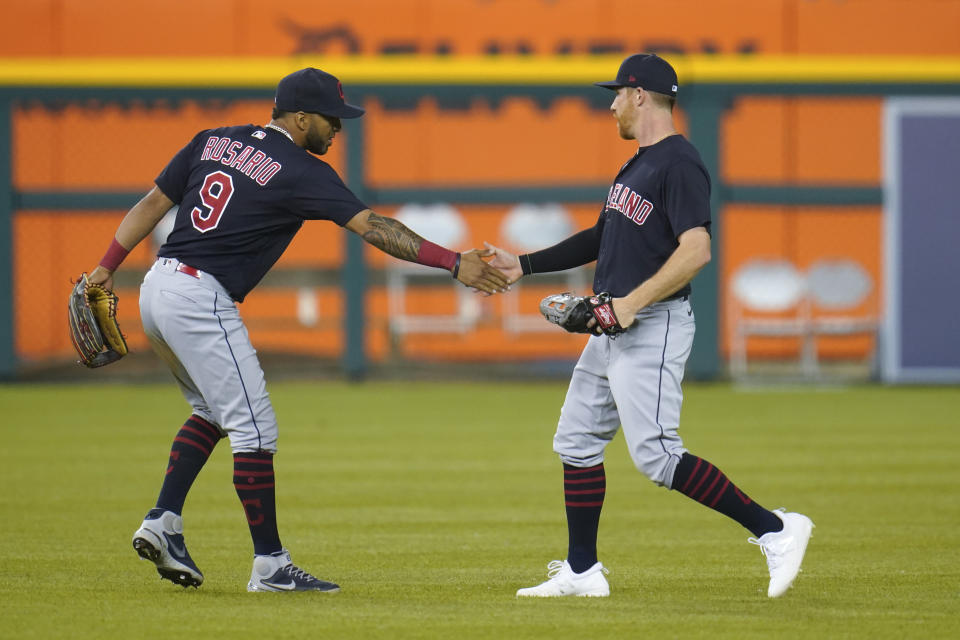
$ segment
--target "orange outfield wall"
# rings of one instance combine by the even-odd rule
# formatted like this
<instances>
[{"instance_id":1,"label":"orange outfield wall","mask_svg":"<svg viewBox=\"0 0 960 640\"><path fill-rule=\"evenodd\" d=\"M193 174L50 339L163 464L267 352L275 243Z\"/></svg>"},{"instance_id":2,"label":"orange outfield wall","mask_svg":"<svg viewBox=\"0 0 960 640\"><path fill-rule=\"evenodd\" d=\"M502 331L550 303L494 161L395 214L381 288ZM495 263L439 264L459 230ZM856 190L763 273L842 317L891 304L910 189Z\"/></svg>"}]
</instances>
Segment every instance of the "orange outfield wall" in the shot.
<instances>
[{"instance_id":1,"label":"orange outfield wall","mask_svg":"<svg viewBox=\"0 0 960 640\"><path fill-rule=\"evenodd\" d=\"M0 43L0 56L233 56L240 66L244 56L403 52L468 54L637 51L779 54L867 54L960 55L960 0L676 0L672 2L551 0L372 0L308 6L301 11L244 0L143 2L40 0L24 3L1 0L4 22L15 26ZM443 110L427 98L413 110L393 111L375 102L367 103L367 177L376 185L608 182L633 147L617 138L610 116L573 97L542 108L525 98L508 99L495 106L479 100L466 110ZM268 120L270 101L246 101L225 106L198 105L121 107L90 104L53 110L31 105L15 110L13 180L18 189L147 189L168 158L200 128ZM880 99L870 98L741 99L727 112L722 130L722 179L750 183L823 183L877 185L880 180ZM28 359L66 352L59 314L67 278L90 266L103 250L97 248L124 212L106 212L65 219L61 214L18 214L15 228L16 308L49 311L50 318L17 321L17 351ZM858 258L880 283L880 212L876 209L837 210L776 207L728 207L724 215L722 280L752 255L783 256L804 267L817 258L842 253ZM327 324L320 330L276 329L255 320L295 304L295 291L256 291L243 306L258 344L266 348L300 347L335 356L341 342L338 292L321 292L319 303ZM412 337L404 344L417 357L500 356L516 353L515 338L490 329L468 340L456 335L425 341ZM343 233L327 223L307 224L278 267L334 267L342 258ZM491 239L505 207L479 207L468 210L474 242ZM387 352L382 292L372 291L369 307L374 317L369 341L374 358ZM555 345L527 339L550 356L575 354L579 345L563 335ZM836 354L865 348L861 340L826 348ZM342 170L342 139L326 159ZM578 223L589 224L594 211L587 207L576 209ZM144 246L129 264L140 268L150 261ZM135 314L135 291L129 291L124 313ZM756 345L755 350L777 353L792 347ZM86 237L89 247L76 250L75 237ZM678 123L685 128L682 91ZM350 78L343 78L348 99Z\"/></svg>"},{"instance_id":2,"label":"orange outfield wall","mask_svg":"<svg viewBox=\"0 0 960 640\"><path fill-rule=\"evenodd\" d=\"M27 2L4 0L0 5L7 28L0 46L0 56L275 56L306 54L378 54L394 52L463 55L498 53L605 53L651 50L679 53L848 54L950 55L957 53L957 35L960 31L960 4L952 0L374 0L273 5L256 0L169 0L159 3L146 0L31 0Z\"/></svg>"},{"instance_id":3,"label":"orange outfield wall","mask_svg":"<svg viewBox=\"0 0 960 640\"><path fill-rule=\"evenodd\" d=\"M588 108L582 100L564 98L545 111L527 99L507 99L498 109L481 102L466 110L444 111L427 99L414 111L388 111L375 102L367 104L367 172L374 185L437 185L450 184L608 182L634 147L616 136L611 116ZM224 109L187 104L179 108L70 107L56 111L35 107L17 111L14 130L14 181L19 189L112 189L146 191L169 157L198 130L224 123L265 122L270 103L241 102ZM765 98L744 100L731 109L722 128L724 179L733 181L778 183L784 181L877 183L879 179L879 101L872 99L845 100L840 104L830 99L785 100ZM756 253L789 257L806 264L831 243L859 249L869 270L879 279L879 212L872 211L859 221L867 228L838 230L831 217L821 225L806 225L786 208L732 208L725 213L727 231L723 237L724 275ZM56 219L56 215L21 214L23 228L47 224L52 232L17 235L34 243L17 270L18 293L18 309L56 308L61 290L28 286L37 277L51 285L87 268L98 258L99 245L122 215L122 211L93 218L86 216ZM328 223L309 223L294 242L278 267L335 267L342 259L343 233ZM40 356L55 344L70 346L58 337L59 318L50 322L18 324L18 350L25 355ZM492 234L480 234L473 216L474 243L500 240L495 229L507 207L493 207ZM51 260L44 265L29 265L37 253L36 238L48 238ZM350 123L326 159L342 171L344 137L349 135ZM89 239L88 252L67 251L67 239L81 233ZM802 126L824 132L820 145L796 132ZM577 218L583 226L590 225L603 195L598 193L598 204ZM485 340L486 353L516 353L515 345L491 350L492 342ZM323 352L334 352L340 335L330 335ZM441 353L474 349L460 344L438 348ZM257 290L244 307L254 308L261 292ZM23 300L23 296L49 296L48 300ZM676 117L682 127L685 120L681 111Z\"/></svg>"}]
</instances>

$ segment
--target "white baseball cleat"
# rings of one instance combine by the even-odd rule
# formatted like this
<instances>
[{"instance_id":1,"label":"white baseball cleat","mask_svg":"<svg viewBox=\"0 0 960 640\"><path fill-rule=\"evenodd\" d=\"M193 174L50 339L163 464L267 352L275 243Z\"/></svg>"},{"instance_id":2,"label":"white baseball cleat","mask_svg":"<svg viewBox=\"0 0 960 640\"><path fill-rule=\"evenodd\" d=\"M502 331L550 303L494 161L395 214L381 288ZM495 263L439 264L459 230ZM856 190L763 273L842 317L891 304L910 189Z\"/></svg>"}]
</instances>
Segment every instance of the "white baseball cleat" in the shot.
<instances>
[{"instance_id":1,"label":"white baseball cleat","mask_svg":"<svg viewBox=\"0 0 960 640\"><path fill-rule=\"evenodd\" d=\"M769 532L758 538L749 538L748 542L758 545L767 560L770 577L768 596L772 598L779 597L790 588L801 569L801 565L814 524L807 516L798 513L786 512L783 508L773 511L783 522L783 530L776 532Z\"/></svg>"},{"instance_id":2,"label":"white baseball cleat","mask_svg":"<svg viewBox=\"0 0 960 640\"><path fill-rule=\"evenodd\" d=\"M246 590L252 592L306 591L339 592L339 586L333 583L321 580L315 577L293 564L289 551L285 550L269 555L255 555L251 577Z\"/></svg>"},{"instance_id":3,"label":"white baseball cleat","mask_svg":"<svg viewBox=\"0 0 960 640\"><path fill-rule=\"evenodd\" d=\"M181 515L155 508L150 511L138 530L134 533L132 543L135 550L141 557L154 563L161 578L169 580L184 587L192 586L197 588L203 581L203 576L187 551L183 536L183 527Z\"/></svg>"},{"instance_id":4,"label":"white baseball cleat","mask_svg":"<svg viewBox=\"0 0 960 640\"><path fill-rule=\"evenodd\" d=\"M583 573L575 574L567 561L553 560L548 565L548 581L533 587L518 589L516 597L559 597L564 596L607 597L610 593L609 584L605 577L609 572L599 561Z\"/></svg>"}]
</instances>

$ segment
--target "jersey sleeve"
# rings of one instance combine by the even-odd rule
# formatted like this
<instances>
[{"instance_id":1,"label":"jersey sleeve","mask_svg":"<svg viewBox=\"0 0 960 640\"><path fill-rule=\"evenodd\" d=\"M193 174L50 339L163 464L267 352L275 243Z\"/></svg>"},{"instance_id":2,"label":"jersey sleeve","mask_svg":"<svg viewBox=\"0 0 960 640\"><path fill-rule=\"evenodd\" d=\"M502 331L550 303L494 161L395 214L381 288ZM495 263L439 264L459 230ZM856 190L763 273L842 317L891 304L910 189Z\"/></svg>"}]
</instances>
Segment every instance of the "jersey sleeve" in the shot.
<instances>
[{"instance_id":1,"label":"jersey sleeve","mask_svg":"<svg viewBox=\"0 0 960 640\"><path fill-rule=\"evenodd\" d=\"M668 168L664 181L664 201L668 218L675 238L694 227L703 226L709 233L711 224L710 201L710 179L704 168L693 161L687 160L675 163Z\"/></svg>"},{"instance_id":2,"label":"jersey sleeve","mask_svg":"<svg viewBox=\"0 0 960 640\"><path fill-rule=\"evenodd\" d=\"M155 180L157 187L172 201L178 204L182 201L192 169L192 158L198 157L194 152L198 142L205 132L201 131L175 155Z\"/></svg>"},{"instance_id":3,"label":"jersey sleeve","mask_svg":"<svg viewBox=\"0 0 960 640\"><path fill-rule=\"evenodd\" d=\"M596 225L581 231L550 247L528 254L519 256L522 270L525 275L559 271L577 267L587 264L596 260L598 256L604 223L604 215L602 212Z\"/></svg>"},{"instance_id":4,"label":"jersey sleeve","mask_svg":"<svg viewBox=\"0 0 960 640\"><path fill-rule=\"evenodd\" d=\"M333 168L321 161L309 168L298 182L293 198L293 211L305 219L321 219L334 221L341 226L345 225L353 216L369 207L357 198L343 182Z\"/></svg>"}]
</instances>

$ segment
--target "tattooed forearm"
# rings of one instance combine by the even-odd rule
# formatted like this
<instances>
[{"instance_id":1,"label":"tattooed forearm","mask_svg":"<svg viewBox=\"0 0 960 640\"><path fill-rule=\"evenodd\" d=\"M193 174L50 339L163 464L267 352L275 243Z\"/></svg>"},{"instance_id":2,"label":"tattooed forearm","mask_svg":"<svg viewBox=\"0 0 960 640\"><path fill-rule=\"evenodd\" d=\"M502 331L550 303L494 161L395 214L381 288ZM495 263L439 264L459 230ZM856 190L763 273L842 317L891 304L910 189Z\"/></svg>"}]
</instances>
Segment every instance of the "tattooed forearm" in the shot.
<instances>
[{"instance_id":1,"label":"tattooed forearm","mask_svg":"<svg viewBox=\"0 0 960 640\"><path fill-rule=\"evenodd\" d=\"M409 261L415 261L423 239L399 221L395 219L378 215L372 211L367 220L370 228L362 234L365 241L394 257Z\"/></svg>"}]
</instances>

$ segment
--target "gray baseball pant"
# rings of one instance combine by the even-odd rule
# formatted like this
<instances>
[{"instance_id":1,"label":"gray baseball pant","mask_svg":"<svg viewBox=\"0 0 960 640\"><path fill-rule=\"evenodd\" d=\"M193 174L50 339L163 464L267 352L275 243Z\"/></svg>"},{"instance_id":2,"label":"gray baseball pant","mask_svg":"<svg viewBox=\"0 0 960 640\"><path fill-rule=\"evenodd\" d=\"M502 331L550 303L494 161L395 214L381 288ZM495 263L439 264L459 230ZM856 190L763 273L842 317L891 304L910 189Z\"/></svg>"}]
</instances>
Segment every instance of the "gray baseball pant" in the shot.
<instances>
[{"instance_id":1,"label":"gray baseball pant","mask_svg":"<svg viewBox=\"0 0 960 640\"><path fill-rule=\"evenodd\" d=\"M193 412L220 428L230 438L232 452L257 451L276 453L278 430L276 417L265 387L264 375L244 324L230 295L212 275L201 271L198 277L177 271L178 259L160 257L147 274L141 286L140 306L143 328L155 352L168 365Z\"/></svg>"},{"instance_id":2,"label":"gray baseball pant","mask_svg":"<svg viewBox=\"0 0 960 640\"><path fill-rule=\"evenodd\" d=\"M562 409L553 443L554 449L564 463L581 468L603 463L605 448L622 425L630 455L637 469L658 485L670 487L676 467L685 449L678 433L682 401L681 385L686 361L691 351L695 330L695 319L688 297L652 304L639 312L633 325L620 336L591 336L574 370Z\"/></svg>"}]
</instances>

